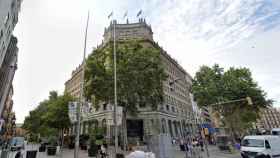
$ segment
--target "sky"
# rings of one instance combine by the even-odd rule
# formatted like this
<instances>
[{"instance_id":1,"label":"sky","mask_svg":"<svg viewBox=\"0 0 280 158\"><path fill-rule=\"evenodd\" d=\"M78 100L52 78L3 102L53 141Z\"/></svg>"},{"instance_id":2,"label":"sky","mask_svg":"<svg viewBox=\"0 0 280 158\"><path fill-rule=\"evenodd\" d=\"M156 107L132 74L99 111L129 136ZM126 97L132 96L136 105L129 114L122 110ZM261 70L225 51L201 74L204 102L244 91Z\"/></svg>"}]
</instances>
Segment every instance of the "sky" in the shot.
<instances>
[{"instance_id":1,"label":"sky","mask_svg":"<svg viewBox=\"0 0 280 158\"><path fill-rule=\"evenodd\" d=\"M19 54L18 63L18 68L13 82L14 86L14 109L16 113L17 122L22 123L30 110L34 109L39 103L48 97L49 91L56 90L62 94L64 90L64 84L71 76L71 72L82 62L85 25L88 11L90 11L90 17L87 47L87 54L102 41L104 29L110 22L108 16L112 10L118 23L125 23L123 16L127 10L129 22L137 22L136 14L142 9L142 16L152 27L155 40L193 76L201 65L212 65L216 63L226 68L233 67L247 67L252 71L253 77L260 87L265 90L270 98L275 100L273 106L280 107L280 74L279 63L280 55L279 51L280 31L280 0L274 0L159 0L101 0L23 0L18 23L13 33L18 39Z\"/></svg>"}]
</instances>

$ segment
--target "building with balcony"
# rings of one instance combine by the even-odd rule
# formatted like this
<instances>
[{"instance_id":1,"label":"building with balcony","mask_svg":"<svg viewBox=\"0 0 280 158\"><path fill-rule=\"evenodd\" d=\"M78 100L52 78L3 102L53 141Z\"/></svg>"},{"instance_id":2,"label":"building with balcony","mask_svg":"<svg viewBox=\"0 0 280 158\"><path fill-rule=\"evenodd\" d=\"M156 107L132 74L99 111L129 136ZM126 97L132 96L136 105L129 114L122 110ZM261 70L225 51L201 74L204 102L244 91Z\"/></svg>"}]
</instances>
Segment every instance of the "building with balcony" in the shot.
<instances>
[{"instance_id":1,"label":"building with balcony","mask_svg":"<svg viewBox=\"0 0 280 158\"><path fill-rule=\"evenodd\" d=\"M8 46L10 42L14 28L18 21L18 14L20 10L20 7L22 0L1 0L0 3L0 67L1 67L4 60L5 56L7 52Z\"/></svg>"},{"instance_id":2,"label":"building with balcony","mask_svg":"<svg viewBox=\"0 0 280 158\"><path fill-rule=\"evenodd\" d=\"M16 69L17 69L17 56L18 58L17 38L13 36L12 36L6 53L5 58L0 69L0 114L2 114L5 107L6 100L8 99L10 89L12 89L12 83Z\"/></svg>"},{"instance_id":3,"label":"building with balcony","mask_svg":"<svg viewBox=\"0 0 280 158\"><path fill-rule=\"evenodd\" d=\"M139 19L139 21L135 23L118 24L117 21L112 22L107 29L105 27L103 43L99 47L103 46L108 42L113 40L113 26L115 22L116 30L116 40L124 42L131 39L138 40L145 46L150 47L155 47L160 49L161 53L160 57L165 71L168 76L167 80L163 82L164 98L164 103L158 106L157 110L153 110L149 107L139 107L138 109L139 113L135 116L128 115L127 120L127 133L128 139L137 139L140 141L146 141L149 135L153 135L161 133L165 133L171 135L171 137L183 137L192 132L196 122L193 119L193 110L190 95L190 91L192 83L192 78L178 63L175 59L174 59L162 48L153 40L153 33L151 28L144 19ZM106 105L101 105L99 109L93 109L84 117L81 130L81 133L87 133L94 123L96 126L102 126L107 128L107 138L113 138L113 127L110 123L112 118L113 110L113 105L108 104ZM81 86L81 69L80 65L77 69L72 72L72 76L65 84L65 92L70 94L78 99ZM179 78L181 80L173 81ZM174 82L171 86L170 82ZM72 129L72 134L74 130Z\"/></svg>"},{"instance_id":4,"label":"building with balcony","mask_svg":"<svg viewBox=\"0 0 280 158\"><path fill-rule=\"evenodd\" d=\"M263 109L261 110L260 115L260 120L259 118L256 124L256 126L259 131L263 131L264 130L269 131L273 128L280 128L280 113L276 108L270 107L271 108Z\"/></svg>"},{"instance_id":5,"label":"building with balcony","mask_svg":"<svg viewBox=\"0 0 280 158\"><path fill-rule=\"evenodd\" d=\"M19 13L22 0L0 0L0 114L2 114L9 91L13 78L16 67L17 54L18 48L16 47L17 41L16 37L13 36L12 33L18 21L18 15Z\"/></svg>"}]
</instances>

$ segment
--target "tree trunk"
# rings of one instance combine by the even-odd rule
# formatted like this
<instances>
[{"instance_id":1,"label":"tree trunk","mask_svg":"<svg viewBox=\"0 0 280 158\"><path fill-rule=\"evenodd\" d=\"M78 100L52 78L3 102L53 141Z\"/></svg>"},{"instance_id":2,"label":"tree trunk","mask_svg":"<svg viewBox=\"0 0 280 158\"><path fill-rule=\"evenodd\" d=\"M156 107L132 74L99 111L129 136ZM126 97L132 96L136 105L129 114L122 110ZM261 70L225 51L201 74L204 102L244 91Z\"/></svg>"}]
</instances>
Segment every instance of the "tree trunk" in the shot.
<instances>
[{"instance_id":1,"label":"tree trunk","mask_svg":"<svg viewBox=\"0 0 280 158\"><path fill-rule=\"evenodd\" d=\"M62 157L63 152L64 138L64 131L65 129L63 127L61 135L62 136L61 141L62 139L61 146L61 150L60 148L61 152L61 155L60 156Z\"/></svg>"}]
</instances>

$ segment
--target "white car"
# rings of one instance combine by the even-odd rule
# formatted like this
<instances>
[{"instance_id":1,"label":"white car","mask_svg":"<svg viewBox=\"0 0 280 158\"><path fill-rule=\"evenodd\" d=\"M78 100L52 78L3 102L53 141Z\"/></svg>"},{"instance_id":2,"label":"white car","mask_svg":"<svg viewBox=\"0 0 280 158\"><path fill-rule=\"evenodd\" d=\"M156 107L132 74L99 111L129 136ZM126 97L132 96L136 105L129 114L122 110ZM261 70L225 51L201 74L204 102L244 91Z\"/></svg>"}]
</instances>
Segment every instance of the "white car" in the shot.
<instances>
[{"instance_id":1,"label":"white car","mask_svg":"<svg viewBox=\"0 0 280 158\"><path fill-rule=\"evenodd\" d=\"M245 136L241 143L241 154L242 158L275 158L279 157L280 158L280 137L276 136L268 135L256 135L254 136Z\"/></svg>"}]
</instances>

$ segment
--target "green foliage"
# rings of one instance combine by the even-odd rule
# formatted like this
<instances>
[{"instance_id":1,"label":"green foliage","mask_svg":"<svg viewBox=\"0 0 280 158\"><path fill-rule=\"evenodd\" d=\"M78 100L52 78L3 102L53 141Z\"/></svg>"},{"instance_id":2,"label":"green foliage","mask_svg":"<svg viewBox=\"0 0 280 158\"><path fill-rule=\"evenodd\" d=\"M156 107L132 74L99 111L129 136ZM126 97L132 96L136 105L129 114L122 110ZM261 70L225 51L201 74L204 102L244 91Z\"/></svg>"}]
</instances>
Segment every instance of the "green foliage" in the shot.
<instances>
[{"instance_id":1,"label":"green foliage","mask_svg":"<svg viewBox=\"0 0 280 158\"><path fill-rule=\"evenodd\" d=\"M122 106L130 112L136 112L137 110L136 105L145 105L154 108L163 101L163 95L162 82L167 78L160 60L160 49L153 47L144 46L138 41L117 42L117 83L118 105ZM113 52L113 47L112 43L109 43L105 46L94 50L92 54L90 54L86 62L85 77L85 94L87 99L91 99L97 108L100 102L113 103L114 91L114 82Z\"/></svg>"},{"instance_id":2,"label":"green foliage","mask_svg":"<svg viewBox=\"0 0 280 158\"><path fill-rule=\"evenodd\" d=\"M26 117L24 123L23 128L29 131L30 133L39 134L44 137L45 136L53 136L57 134L59 130L67 128L70 126L70 121L68 115L68 102L73 100L73 98L67 94L62 95L58 96L57 92L51 90L50 94L49 99L44 101L40 103L39 104L34 110L30 111L29 116Z\"/></svg>"},{"instance_id":3,"label":"green foliage","mask_svg":"<svg viewBox=\"0 0 280 158\"><path fill-rule=\"evenodd\" d=\"M242 102L239 102L217 106L210 106L215 110L219 112L228 126L233 129L242 130L246 129L250 126L252 122L255 122L258 117L259 111L260 109L271 105L273 100L266 99L266 94L258 85L253 79L250 70L246 68L236 68L232 67L226 71L217 64L212 67L202 66L198 72L197 72L193 81L192 91L196 100L200 106L208 106L212 104L234 100L242 99L248 96L252 99L254 105L252 106L248 105L246 101Z\"/></svg>"}]
</instances>

